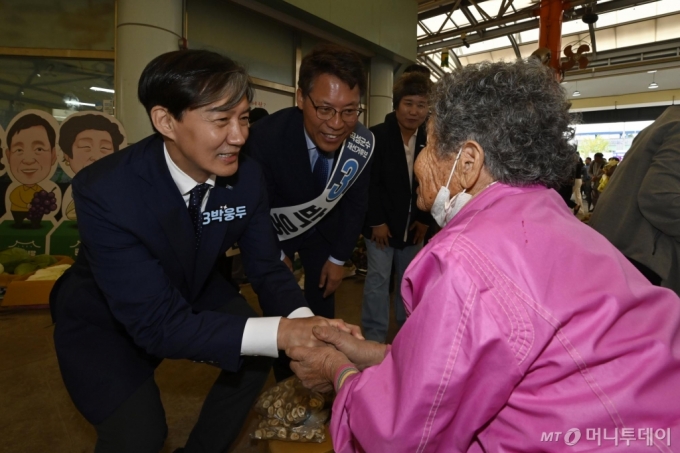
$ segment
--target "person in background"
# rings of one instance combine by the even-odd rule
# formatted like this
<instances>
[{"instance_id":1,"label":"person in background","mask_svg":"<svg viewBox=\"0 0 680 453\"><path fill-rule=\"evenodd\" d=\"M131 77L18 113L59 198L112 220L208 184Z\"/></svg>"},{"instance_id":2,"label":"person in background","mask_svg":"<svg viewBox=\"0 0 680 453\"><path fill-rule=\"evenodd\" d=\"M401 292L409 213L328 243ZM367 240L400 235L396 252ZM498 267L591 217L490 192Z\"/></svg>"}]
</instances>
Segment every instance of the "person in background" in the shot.
<instances>
[{"instance_id":1,"label":"person in background","mask_svg":"<svg viewBox=\"0 0 680 453\"><path fill-rule=\"evenodd\" d=\"M614 244L651 282L671 289L680 295L680 106L671 106L666 109L655 122L643 130L634 140L631 147L618 167L590 220L590 225Z\"/></svg>"},{"instance_id":2,"label":"person in background","mask_svg":"<svg viewBox=\"0 0 680 453\"><path fill-rule=\"evenodd\" d=\"M581 190L586 200L587 206L587 210L584 209L584 213L589 212L592 204L591 181L591 177L588 171L592 160L590 157L586 157L584 165L582 169L582 185Z\"/></svg>"},{"instance_id":3,"label":"person in background","mask_svg":"<svg viewBox=\"0 0 680 453\"><path fill-rule=\"evenodd\" d=\"M266 109L258 107L251 110L249 120L249 124L251 125L263 118L264 118L269 115L269 113Z\"/></svg>"},{"instance_id":4,"label":"person in background","mask_svg":"<svg viewBox=\"0 0 680 453\"><path fill-rule=\"evenodd\" d=\"M394 300L397 325L402 326L406 319L400 289L403 273L417 252L422 248L425 235L432 220L428 212L422 211L416 206L418 184L412 171L415 160L426 143L426 132L422 126L428 114L428 95L431 85L429 77L417 72L411 72L402 76L393 86L393 98L394 116L388 115L385 122L371 128L376 140L369 192L369 204L363 230L368 256L368 265L363 294L362 313L362 328L365 338L385 343L389 323L390 305L390 275L393 263L396 271Z\"/></svg>"},{"instance_id":5,"label":"person in background","mask_svg":"<svg viewBox=\"0 0 680 453\"><path fill-rule=\"evenodd\" d=\"M591 179L591 190L592 206L589 210L591 213L597 203L599 196L598 185L599 187L600 180L603 175L603 168L605 164L603 154L598 152L594 156L594 158L589 167L588 172Z\"/></svg>"},{"instance_id":6,"label":"person in background","mask_svg":"<svg viewBox=\"0 0 680 453\"><path fill-rule=\"evenodd\" d=\"M577 153L576 155L577 161L574 172L574 177L573 194L575 202L573 209L574 214L577 215L581 211L585 211L583 208L583 200L581 191L583 168L584 170L584 165L583 161Z\"/></svg>"},{"instance_id":7,"label":"person in background","mask_svg":"<svg viewBox=\"0 0 680 453\"><path fill-rule=\"evenodd\" d=\"M552 189L574 172L574 151L569 142L574 133L567 95L550 69L537 62L471 64L442 77L432 93L428 143L416 161L420 209L429 210L443 228L423 249L407 269L401 289L410 315L391 346L354 339L331 328L314 328L316 337L332 344L335 348L293 348L287 352L293 360L291 366L306 386L322 390L337 389L330 426L335 452L570 452L576 448L567 444L582 437L577 449L599 450L595 441L585 442L591 429L604 430L611 439L632 428L639 439L633 446L640 452L647 441L661 451L670 451L671 433L679 432L680 385L680 298L671 291L653 286L604 237L575 218ZM547 444L545 434L557 432L569 435ZM602 449L616 452L612 439ZM643 430L653 426L657 436Z\"/></svg>"},{"instance_id":8,"label":"person in background","mask_svg":"<svg viewBox=\"0 0 680 453\"><path fill-rule=\"evenodd\" d=\"M600 180L598 187L598 191L600 194L604 191L607 186L610 179L616 169L618 165L618 160L610 159L607 163L603 168L603 174Z\"/></svg>"}]
</instances>

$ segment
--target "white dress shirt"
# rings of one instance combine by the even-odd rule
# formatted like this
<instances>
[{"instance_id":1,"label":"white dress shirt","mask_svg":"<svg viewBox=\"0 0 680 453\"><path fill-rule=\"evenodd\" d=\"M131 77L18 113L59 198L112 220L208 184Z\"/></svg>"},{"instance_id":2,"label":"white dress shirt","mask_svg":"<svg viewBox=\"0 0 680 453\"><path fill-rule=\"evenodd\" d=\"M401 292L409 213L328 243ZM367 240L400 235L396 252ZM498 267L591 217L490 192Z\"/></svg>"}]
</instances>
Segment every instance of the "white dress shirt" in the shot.
<instances>
[{"instance_id":1,"label":"white dress shirt","mask_svg":"<svg viewBox=\"0 0 680 453\"><path fill-rule=\"evenodd\" d=\"M309 136L307 132L303 127L309 155L312 172L318 157L317 147L314 143ZM329 180L332 172L332 159L326 159L325 162L327 166L328 171L327 172ZM344 262L336 259L331 256L329 256L328 260L335 264L340 266L344 266Z\"/></svg>"},{"instance_id":2,"label":"white dress shirt","mask_svg":"<svg viewBox=\"0 0 680 453\"><path fill-rule=\"evenodd\" d=\"M277 337L279 324L281 317L269 317L249 318L245 325L241 347L241 355L258 355L272 357L278 357ZM164 153L166 162L172 178L188 206L191 190L199 183L189 176L173 162L164 144ZM289 319L315 316L308 307L300 307L288 315ZM205 209L210 191L215 184L216 175L211 175L204 183L211 186L204 196L201 205L201 212Z\"/></svg>"}]
</instances>

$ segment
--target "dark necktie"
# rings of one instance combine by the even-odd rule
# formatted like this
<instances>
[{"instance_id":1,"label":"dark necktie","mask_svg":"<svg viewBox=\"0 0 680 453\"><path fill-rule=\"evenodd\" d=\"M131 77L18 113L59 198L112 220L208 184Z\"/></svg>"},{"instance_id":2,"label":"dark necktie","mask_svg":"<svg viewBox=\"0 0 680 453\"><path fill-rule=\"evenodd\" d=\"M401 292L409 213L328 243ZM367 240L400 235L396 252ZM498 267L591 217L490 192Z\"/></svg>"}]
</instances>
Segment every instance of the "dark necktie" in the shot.
<instances>
[{"instance_id":1,"label":"dark necktie","mask_svg":"<svg viewBox=\"0 0 680 453\"><path fill-rule=\"evenodd\" d=\"M320 195L324 190L327 184L329 171L327 161L332 158L333 154L331 153L326 153L322 152L317 149L317 159L313 168L313 174L316 192L317 195Z\"/></svg>"},{"instance_id":2,"label":"dark necktie","mask_svg":"<svg viewBox=\"0 0 680 453\"><path fill-rule=\"evenodd\" d=\"M188 210L193 224L196 242L196 249L198 249L200 243L202 223L201 214L201 207L202 201L206 193L211 186L207 184L197 184L190 192L190 197L188 206Z\"/></svg>"}]
</instances>

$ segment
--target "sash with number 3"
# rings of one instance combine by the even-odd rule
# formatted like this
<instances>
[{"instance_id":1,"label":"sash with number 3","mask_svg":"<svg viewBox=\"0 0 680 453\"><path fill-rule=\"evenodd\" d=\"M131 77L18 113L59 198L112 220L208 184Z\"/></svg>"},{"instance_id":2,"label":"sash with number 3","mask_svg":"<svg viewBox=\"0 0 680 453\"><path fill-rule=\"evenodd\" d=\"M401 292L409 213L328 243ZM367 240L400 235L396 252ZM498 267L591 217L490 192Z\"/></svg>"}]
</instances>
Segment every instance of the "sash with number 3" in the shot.
<instances>
[{"instance_id":1,"label":"sash with number 3","mask_svg":"<svg viewBox=\"0 0 680 453\"><path fill-rule=\"evenodd\" d=\"M320 221L337 203L357 179L366 167L374 149L374 137L371 131L359 122L355 129L343 143L335 168L324 191L317 198L296 206L272 208L270 214L277 234L280 241L290 239L305 233Z\"/></svg>"}]
</instances>

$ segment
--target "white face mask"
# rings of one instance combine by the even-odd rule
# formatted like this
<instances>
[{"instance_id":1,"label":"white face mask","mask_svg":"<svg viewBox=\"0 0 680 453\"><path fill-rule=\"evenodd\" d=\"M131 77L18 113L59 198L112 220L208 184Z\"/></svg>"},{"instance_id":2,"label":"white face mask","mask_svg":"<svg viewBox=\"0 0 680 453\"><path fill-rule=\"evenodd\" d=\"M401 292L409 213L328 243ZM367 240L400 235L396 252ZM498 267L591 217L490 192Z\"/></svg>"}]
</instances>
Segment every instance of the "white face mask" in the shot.
<instances>
[{"instance_id":1,"label":"white face mask","mask_svg":"<svg viewBox=\"0 0 680 453\"><path fill-rule=\"evenodd\" d=\"M450 199L450 191L448 188L453 174L454 174L457 164L462 152L462 147L457 155L446 185L441 187L434 201L430 211L434 219L440 227L444 227L470 200L472 197L465 189Z\"/></svg>"}]
</instances>

